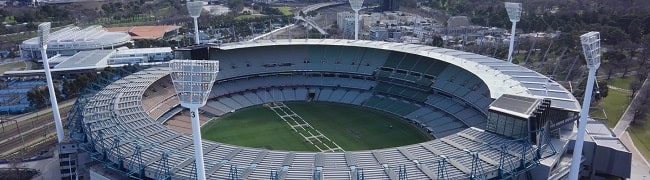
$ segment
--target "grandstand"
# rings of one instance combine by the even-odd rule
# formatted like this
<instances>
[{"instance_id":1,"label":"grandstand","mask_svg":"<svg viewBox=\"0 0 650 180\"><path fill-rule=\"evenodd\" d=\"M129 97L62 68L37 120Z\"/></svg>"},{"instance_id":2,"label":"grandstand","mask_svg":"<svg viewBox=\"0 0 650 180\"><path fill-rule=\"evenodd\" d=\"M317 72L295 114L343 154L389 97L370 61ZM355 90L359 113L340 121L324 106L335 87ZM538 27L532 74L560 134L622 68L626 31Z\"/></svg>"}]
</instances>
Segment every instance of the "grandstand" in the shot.
<instances>
[{"instance_id":1,"label":"grandstand","mask_svg":"<svg viewBox=\"0 0 650 180\"><path fill-rule=\"evenodd\" d=\"M94 26L90 26L82 29L82 28L75 26L68 26L51 33L49 37L47 52L50 57L56 54L60 54L64 56L70 56L75 54L79 51L101 49L114 49L116 48L132 42L132 40L128 33L120 32L109 32L101 26L96 25ZM38 42L38 36L24 41L20 46L21 57L26 58L40 58L40 48Z\"/></svg>"},{"instance_id":2,"label":"grandstand","mask_svg":"<svg viewBox=\"0 0 650 180\"><path fill-rule=\"evenodd\" d=\"M477 179L506 178L533 171L539 179L553 176L551 169L559 162L561 154L556 152L565 150L571 130L580 107L575 98L559 84L531 70L496 59L465 52L426 46L383 42L309 39L305 40L279 40L226 44L209 48L209 59L220 60L221 69L207 105L201 109L204 114L219 116L249 106L286 101L322 101L358 105L394 114L422 127L438 139L406 146L364 151L328 152L300 152L271 150L243 147L207 141L203 144L207 177L211 179L442 179ZM169 88L168 68L164 67L151 67L115 81L79 100L69 122L73 122L71 132L79 132L93 158L132 177L187 179L193 177L193 152L191 137L162 125L164 114L178 104ZM532 141L528 138L516 139L484 130L487 124L490 104L505 94L533 97L550 100L550 110L554 114L547 129L533 132L546 137L543 141ZM193 49L175 51L177 58L193 57Z\"/></svg>"}]
</instances>

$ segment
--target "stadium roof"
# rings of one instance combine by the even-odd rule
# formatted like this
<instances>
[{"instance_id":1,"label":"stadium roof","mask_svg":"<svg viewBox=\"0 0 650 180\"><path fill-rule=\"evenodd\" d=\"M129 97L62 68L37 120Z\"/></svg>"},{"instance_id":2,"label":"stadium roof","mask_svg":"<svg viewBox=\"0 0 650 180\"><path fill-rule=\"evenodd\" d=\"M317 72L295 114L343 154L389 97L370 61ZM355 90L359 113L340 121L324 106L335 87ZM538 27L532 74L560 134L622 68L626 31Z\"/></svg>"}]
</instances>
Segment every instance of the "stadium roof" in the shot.
<instances>
[{"instance_id":1,"label":"stadium roof","mask_svg":"<svg viewBox=\"0 0 650 180\"><path fill-rule=\"evenodd\" d=\"M180 26L132 26L130 27L114 27L108 28L106 29L110 32L124 32L128 33L131 37L133 39L159 39L164 37L165 33L180 29L182 27Z\"/></svg>"},{"instance_id":2,"label":"stadium roof","mask_svg":"<svg viewBox=\"0 0 650 180\"><path fill-rule=\"evenodd\" d=\"M489 87L491 98L496 99L500 97L504 94L513 94L523 96L533 96L551 99L551 107L577 112L580 112L580 105L570 92L556 82L541 74L521 66L509 63L505 61L472 53L449 49L422 45L376 41L337 39L283 39L281 40L263 40L248 42L238 42L219 45L215 45L215 48L224 49L224 50L263 46L292 45L327 45L350 46L371 48L402 52L419 55L432 58L452 64L464 69L474 74L482 80Z\"/></svg>"},{"instance_id":3,"label":"stadium roof","mask_svg":"<svg viewBox=\"0 0 650 180\"><path fill-rule=\"evenodd\" d=\"M108 32L101 26L92 26L82 29L76 26L69 26L61 29L50 34L48 43L48 50L79 50L100 49L106 47L111 47L123 45L131 41L130 35L122 32ZM21 45L22 50L30 50L35 51L40 50L38 36L24 41Z\"/></svg>"},{"instance_id":4,"label":"stadium roof","mask_svg":"<svg viewBox=\"0 0 650 180\"><path fill-rule=\"evenodd\" d=\"M506 113L527 119L531 116L541 102L543 100L539 98L519 96L509 94L505 94L494 101L490 104L489 109L498 111Z\"/></svg>"},{"instance_id":5,"label":"stadium roof","mask_svg":"<svg viewBox=\"0 0 650 180\"><path fill-rule=\"evenodd\" d=\"M116 53L116 55L121 55L140 54L146 54L165 53L172 52L172 51L171 47L157 47L155 48L145 48L127 49L118 49Z\"/></svg>"},{"instance_id":6,"label":"stadium roof","mask_svg":"<svg viewBox=\"0 0 650 180\"><path fill-rule=\"evenodd\" d=\"M105 66L107 65L107 61L115 52L115 50L94 50L92 51L82 51L74 55L55 66L55 68L70 68L87 67L92 68Z\"/></svg>"},{"instance_id":7,"label":"stadium roof","mask_svg":"<svg viewBox=\"0 0 650 180\"><path fill-rule=\"evenodd\" d=\"M603 122L592 119L588 119L586 128L587 134L591 138L586 138L587 142L591 140L597 144L603 146L611 148L616 150L625 152L629 152L625 145L623 145L619 138L615 136L611 129L606 126Z\"/></svg>"}]
</instances>

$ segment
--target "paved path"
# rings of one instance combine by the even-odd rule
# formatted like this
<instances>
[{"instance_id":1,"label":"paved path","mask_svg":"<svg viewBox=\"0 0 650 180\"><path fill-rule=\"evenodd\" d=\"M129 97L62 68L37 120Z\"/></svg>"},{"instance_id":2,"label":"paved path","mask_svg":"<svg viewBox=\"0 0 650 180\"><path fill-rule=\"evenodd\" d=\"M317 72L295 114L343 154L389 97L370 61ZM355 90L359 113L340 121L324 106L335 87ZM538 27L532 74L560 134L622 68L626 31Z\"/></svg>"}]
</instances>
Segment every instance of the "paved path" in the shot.
<instances>
[{"instance_id":1,"label":"paved path","mask_svg":"<svg viewBox=\"0 0 650 180\"><path fill-rule=\"evenodd\" d=\"M624 145L629 149L632 154L631 175L630 179L634 180L639 179L639 180L643 179L650 178L650 164L643 156L636 147L630 137L628 133L629 132L624 132L619 138Z\"/></svg>"},{"instance_id":2,"label":"paved path","mask_svg":"<svg viewBox=\"0 0 650 180\"><path fill-rule=\"evenodd\" d=\"M621 88L609 85L607 87L614 90L622 92L629 93L631 94L633 92L630 90Z\"/></svg>"},{"instance_id":3,"label":"paved path","mask_svg":"<svg viewBox=\"0 0 650 180\"><path fill-rule=\"evenodd\" d=\"M619 120L616 125L613 129L614 133L619 139L628 149L632 154L631 175L630 179L645 179L646 177L650 178L650 164L638 150L629 136L628 132L626 131L634 117L634 112L640 103L640 98L638 98L638 92L634 97L622 116ZM641 90L648 88L648 82L650 78L647 78L642 85Z\"/></svg>"},{"instance_id":4,"label":"paved path","mask_svg":"<svg viewBox=\"0 0 650 180\"><path fill-rule=\"evenodd\" d=\"M624 113L619 120L613 130L616 136L620 136L628 128L631 121L633 120L634 116L634 112L639 105L640 103L640 98L637 98L640 93L636 93L630 104L627 108ZM647 78L642 85L640 89L643 90L650 87L646 87L648 86L648 82L650 78Z\"/></svg>"}]
</instances>

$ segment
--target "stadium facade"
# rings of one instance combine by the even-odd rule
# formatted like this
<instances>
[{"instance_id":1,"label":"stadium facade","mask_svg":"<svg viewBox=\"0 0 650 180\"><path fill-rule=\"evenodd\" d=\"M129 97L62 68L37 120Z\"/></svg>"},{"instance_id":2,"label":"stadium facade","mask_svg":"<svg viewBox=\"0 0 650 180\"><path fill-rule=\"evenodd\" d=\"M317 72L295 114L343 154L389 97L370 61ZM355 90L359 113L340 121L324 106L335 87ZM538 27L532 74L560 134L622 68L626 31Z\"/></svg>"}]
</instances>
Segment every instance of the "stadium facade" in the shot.
<instances>
[{"instance_id":1,"label":"stadium facade","mask_svg":"<svg viewBox=\"0 0 650 180\"><path fill-rule=\"evenodd\" d=\"M221 69L209 102L202 110L204 114L218 116L249 106L282 101L323 101L350 104L376 109L402 117L428 131L436 140L406 146L365 151L339 152L297 152L251 148L207 141L203 144L207 177L211 179L463 179L501 179L508 178L547 179L562 178L567 174L566 153L570 153L570 146L580 106L571 93L554 81L536 72L501 60L461 51L411 44L365 41L305 39L243 42L220 45L208 45L175 50L177 59L203 59L220 60ZM143 104L174 98L173 91L164 90L170 85L168 67L153 67L139 71L115 81L108 79L88 90L76 103L68 119L73 137L80 141L96 160L131 177L162 179L186 179L194 177L192 138L163 126L166 116L142 110ZM626 166L600 168L599 176L629 177L629 172L621 171ZM625 148L611 148L606 150L611 157L613 153L625 161L629 154ZM158 96L154 99L143 93L156 87ZM582 176L591 177L596 171L590 171ZM585 163L592 159L587 153Z\"/></svg>"},{"instance_id":2,"label":"stadium facade","mask_svg":"<svg viewBox=\"0 0 650 180\"><path fill-rule=\"evenodd\" d=\"M132 40L128 33L120 32L109 32L101 26L97 25L91 26L82 29L76 26L67 26L50 34L47 51L49 57L58 54L65 56L71 56L80 51L102 49L114 49L125 45L128 43L132 43ZM28 58L40 59L40 50L38 37L34 37L23 42L20 46L21 57Z\"/></svg>"}]
</instances>

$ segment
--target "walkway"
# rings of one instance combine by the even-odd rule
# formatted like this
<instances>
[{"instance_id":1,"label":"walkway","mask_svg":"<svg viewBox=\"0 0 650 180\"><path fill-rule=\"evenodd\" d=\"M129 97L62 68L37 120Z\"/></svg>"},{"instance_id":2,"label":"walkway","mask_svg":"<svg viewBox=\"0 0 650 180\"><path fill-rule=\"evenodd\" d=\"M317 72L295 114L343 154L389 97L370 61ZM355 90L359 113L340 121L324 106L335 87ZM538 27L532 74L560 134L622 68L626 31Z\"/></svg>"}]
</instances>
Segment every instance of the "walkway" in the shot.
<instances>
[{"instance_id":1,"label":"walkway","mask_svg":"<svg viewBox=\"0 0 650 180\"><path fill-rule=\"evenodd\" d=\"M328 33L317 24L317 23L310 19L307 19L301 16L295 16L294 18L298 20L299 20L303 21L307 23L311 26L317 29L318 32L319 30L319 33L323 35L327 35Z\"/></svg>"},{"instance_id":2,"label":"walkway","mask_svg":"<svg viewBox=\"0 0 650 180\"><path fill-rule=\"evenodd\" d=\"M633 120L634 116L634 112L639 105L640 103L640 98L637 98L640 93L636 93L630 104L627 108L624 113L619 120L613 130L616 136L621 136L624 131L628 128L631 121ZM650 87L647 87L648 81L649 78L647 78L642 85L640 89L643 90Z\"/></svg>"},{"instance_id":3,"label":"walkway","mask_svg":"<svg viewBox=\"0 0 650 180\"><path fill-rule=\"evenodd\" d=\"M637 93L628 107L613 129L614 133L619 139L628 149L632 154L631 176L630 179L645 179L646 177L650 177L650 164L639 151L634 144L629 135L627 131L626 131L634 117L634 112L640 103L640 98L638 98L638 93ZM646 90L650 78L647 78L642 85L641 90Z\"/></svg>"}]
</instances>

